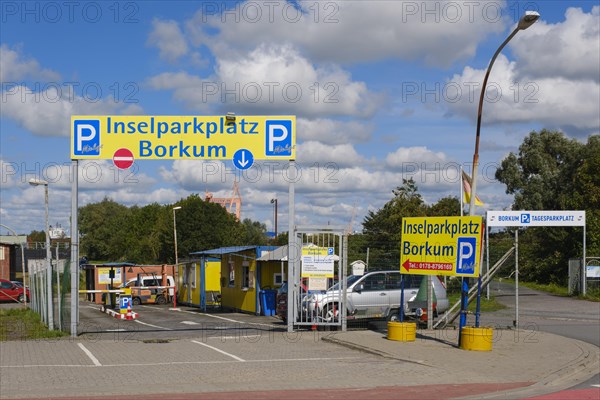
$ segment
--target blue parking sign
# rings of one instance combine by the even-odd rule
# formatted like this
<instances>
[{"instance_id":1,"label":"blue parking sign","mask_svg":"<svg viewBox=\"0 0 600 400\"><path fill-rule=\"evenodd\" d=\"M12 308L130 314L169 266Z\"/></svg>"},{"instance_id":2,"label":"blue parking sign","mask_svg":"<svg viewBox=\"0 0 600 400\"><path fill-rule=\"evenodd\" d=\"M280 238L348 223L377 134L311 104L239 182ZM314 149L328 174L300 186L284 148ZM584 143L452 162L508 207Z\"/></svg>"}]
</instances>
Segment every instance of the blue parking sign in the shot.
<instances>
[{"instance_id":1,"label":"blue parking sign","mask_svg":"<svg viewBox=\"0 0 600 400\"><path fill-rule=\"evenodd\" d=\"M123 295L119 296L120 309L120 313L127 313L127 309L131 309L132 301L132 297L130 296Z\"/></svg>"}]
</instances>

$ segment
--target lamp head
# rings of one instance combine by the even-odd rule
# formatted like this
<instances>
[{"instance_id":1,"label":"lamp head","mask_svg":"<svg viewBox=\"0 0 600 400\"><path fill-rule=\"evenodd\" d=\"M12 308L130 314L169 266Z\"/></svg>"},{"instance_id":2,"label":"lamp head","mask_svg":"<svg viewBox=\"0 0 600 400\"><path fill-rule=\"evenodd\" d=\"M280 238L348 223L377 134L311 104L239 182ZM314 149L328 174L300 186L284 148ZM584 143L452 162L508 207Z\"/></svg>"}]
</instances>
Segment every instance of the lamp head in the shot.
<instances>
[{"instance_id":1,"label":"lamp head","mask_svg":"<svg viewBox=\"0 0 600 400\"><path fill-rule=\"evenodd\" d=\"M232 125L234 125L236 121L236 118L235 113L231 112L228 112L225 117L226 123L227 126Z\"/></svg>"},{"instance_id":2,"label":"lamp head","mask_svg":"<svg viewBox=\"0 0 600 400\"><path fill-rule=\"evenodd\" d=\"M32 178L32 179L29 180L29 184L33 186L43 185L47 186L48 185L48 181L45 180Z\"/></svg>"},{"instance_id":3,"label":"lamp head","mask_svg":"<svg viewBox=\"0 0 600 400\"><path fill-rule=\"evenodd\" d=\"M271 199L270 203L271 201L271 205L272 204L277 202L277 199Z\"/></svg>"},{"instance_id":4,"label":"lamp head","mask_svg":"<svg viewBox=\"0 0 600 400\"><path fill-rule=\"evenodd\" d=\"M174 207L171 209L175 210L173 211L181 209L183 207L179 206Z\"/></svg>"},{"instance_id":5,"label":"lamp head","mask_svg":"<svg viewBox=\"0 0 600 400\"><path fill-rule=\"evenodd\" d=\"M527 29L528 28L532 25L540 18L540 14L538 12L534 11L526 11L524 15L521 18L518 23L518 29L523 30Z\"/></svg>"}]
</instances>

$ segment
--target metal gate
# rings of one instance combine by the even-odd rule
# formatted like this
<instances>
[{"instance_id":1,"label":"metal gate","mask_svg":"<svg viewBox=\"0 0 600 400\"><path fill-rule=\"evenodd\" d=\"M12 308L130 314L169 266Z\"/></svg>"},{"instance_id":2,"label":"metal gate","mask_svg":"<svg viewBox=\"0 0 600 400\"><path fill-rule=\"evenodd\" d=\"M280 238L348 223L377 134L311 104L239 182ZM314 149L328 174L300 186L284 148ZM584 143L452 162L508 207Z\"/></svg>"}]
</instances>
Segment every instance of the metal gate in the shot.
<instances>
[{"instance_id":1,"label":"metal gate","mask_svg":"<svg viewBox=\"0 0 600 400\"><path fill-rule=\"evenodd\" d=\"M327 225L325 226L297 226L290 244L288 257L288 306L288 331L292 332L295 326L308 326L312 327L323 326L330 326L340 327L342 331L346 331L346 284L347 260L347 236L345 232L345 227Z\"/></svg>"}]
</instances>

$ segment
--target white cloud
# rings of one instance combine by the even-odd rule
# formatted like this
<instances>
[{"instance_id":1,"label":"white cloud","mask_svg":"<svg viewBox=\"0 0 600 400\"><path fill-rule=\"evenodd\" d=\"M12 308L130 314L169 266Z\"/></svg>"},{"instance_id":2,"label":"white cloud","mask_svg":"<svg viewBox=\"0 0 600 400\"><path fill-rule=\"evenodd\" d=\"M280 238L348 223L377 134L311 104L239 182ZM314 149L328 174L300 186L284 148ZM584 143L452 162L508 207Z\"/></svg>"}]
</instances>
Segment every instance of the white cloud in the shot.
<instances>
[{"instance_id":1,"label":"white cloud","mask_svg":"<svg viewBox=\"0 0 600 400\"><path fill-rule=\"evenodd\" d=\"M597 83L600 81L600 6L594 6L590 13L584 13L580 8L567 8L564 22L549 24L543 21L539 21L527 30L518 34L511 42L511 49L519 63L519 74L535 79L548 78L563 78L570 81L593 81Z\"/></svg>"},{"instance_id":2,"label":"white cloud","mask_svg":"<svg viewBox=\"0 0 600 400\"><path fill-rule=\"evenodd\" d=\"M597 132L600 125L600 115L598 111L600 103L600 83L588 80L572 80L562 77L529 78L519 70L521 62L509 62L505 55L499 55L491 72L483 108L483 119L486 124L523 122L528 123L536 121L550 128L557 128L569 126L574 127L583 132ZM466 67L460 75L454 75L450 82L464 89L457 102L446 102L450 111L474 120L479 99L481 86L485 71Z\"/></svg>"},{"instance_id":3,"label":"white cloud","mask_svg":"<svg viewBox=\"0 0 600 400\"><path fill-rule=\"evenodd\" d=\"M336 168L363 164L367 162L364 157L357 153L352 144L329 145L314 141L308 141L297 146L297 161L305 165L319 165L323 167L329 165Z\"/></svg>"},{"instance_id":4,"label":"white cloud","mask_svg":"<svg viewBox=\"0 0 600 400\"><path fill-rule=\"evenodd\" d=\"M317 2L310 0L297 1L299 9L287 2L271 2L265 3L248 1L237 4L233 11L225 14L203 6L185 26L195 44L204 43L217 55L244 52L265 42L296 43L302 51L318 61L349 62L361 62L395 58L406 60L421 60L430 65L446 67L456 61L473 56L477 46L487 35L503 31L508 23L502 15L505 0L485 3L476 2L438 1L432 2L356 1L339 1Z\"/></svg>"},{"instance_id":5,"label":"white cloud","mask_svg":"<svg viewBox=\"0 0 600 400\"><path fill-rule=\"evenodd\" d=\"M159 57L173 63L182 56L188 53L189 48L185 38L177 22L172 20L163 21L155 18L152 22L153 29L148 38L147 44L159 48Z\"/></svg>"},{"instance_id":6,"label":"white cloud","mask_svg":"<svg viewBox=\"0 0 600 400\"><path fill-rule=\"evenodd\" d=\"M234 180L239 173L226 165L223 161L215 160L174 160L171 168L163 167L160 168L160 174L163 180L176 183L184 189L190 191L200 193L203 197L206 190L213 192L219 190L232 187Z\"/></svg>"},{"instance_id":7,"label":"white cloud","mask_svg":"<svg viewBox=\"0 0 600 400\"><path fill-rule=\"evenodd\" d=\"M371 117L383 103L383 96L370 92L364 82L353 81L349 73L335 65L314 66L291 45L261 45L242 57L223 57L216 59L215 77L205 79L184 72L176 73L164 73L149 79L150 86L156 89L167 89L174 90L174 97L178 100L183 101L189 108L205 110L208 104L220 104L234 107L241 112L264 113L280 112L312 117L324 115L333 116L348 116Z\"/></svg>"},{"instance_id":8,"label":"white cloud","mask_svg":"<svg viewBox=\"0 0 600 400\"><path fill-rule=\"evenodd\" d=\"M18 46L12 49L6 44L0 45L0 80L6 88L7 84L26 78L31 78L41 80L56 80L60 78L59 74L51 70L45 69L40 66L37 60L33 59L26 59L22 54L22 49Z\"/></svg>"},{"instance_id":9,"label":"white cloud","mask_svg":"<svg viewBox=\"0 0 600 400\"><path fill-rule=\"evenodd\" d=\"M355 121L340 121L324 118L310 119L298 118L297 123L298 139L305 141L313 140L318 141L324 144L336 145L350 143L352 144L368 142L372 137L374 128L371 124L366 124Z\"/></svg>"},{"instance_id":10,"label":"white cloud","mask_svg":"<svg viewBox=\"0 0 600 400\"><path fill-rule=\"evenodd\" d=\"M403 147L398 148L395 152L390 153L386 156L385 163L387 167L403 171L410 170L409 171L438 169L448 162L444 152L434 152L422 146L418 147L411 147L407 148Z\"/></svg>"},{"instance_id":11,"label":"white cloud","mask_svg":"<svg viewBox=\"0 0 600 400\"><path fill-rule=\"evenodd\" d=\"M0 116L12 119L35 135L42 136L70 136L70 121L72 115L135 114L141 114L141 108L135 104L125 105L109 98L90 101L91 100L73 94L70 87L48 86L42 91L33 91L28 87L20 85L11 88L9 92L2 92L3 101Z\"/></svg>"}]
</instances>

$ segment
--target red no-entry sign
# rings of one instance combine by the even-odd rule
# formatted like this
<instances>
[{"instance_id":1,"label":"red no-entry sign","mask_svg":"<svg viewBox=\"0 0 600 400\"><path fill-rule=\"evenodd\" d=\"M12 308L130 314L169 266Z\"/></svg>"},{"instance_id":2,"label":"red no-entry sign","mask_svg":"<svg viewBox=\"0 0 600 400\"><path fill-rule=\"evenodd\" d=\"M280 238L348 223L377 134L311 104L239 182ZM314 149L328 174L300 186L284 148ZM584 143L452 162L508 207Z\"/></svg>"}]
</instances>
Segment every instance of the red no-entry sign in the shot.
<instances>
[{"instance_id":1,"label":"red no-entry sign","mask_svg":"<svg viewBox=\"0 0 600 400\"><path fill-rule=\"evenodd\" d=\"M121 148L114 152L113 161L114 165L118 168L123 169L127 169L133 164L134 160L133 153L129 149L125 148Z\"/></svg>"}]
</instances>

